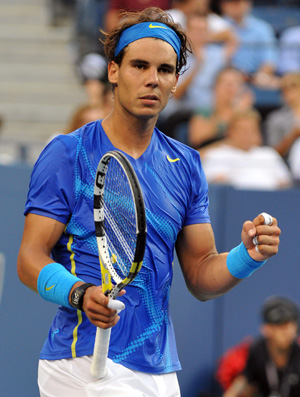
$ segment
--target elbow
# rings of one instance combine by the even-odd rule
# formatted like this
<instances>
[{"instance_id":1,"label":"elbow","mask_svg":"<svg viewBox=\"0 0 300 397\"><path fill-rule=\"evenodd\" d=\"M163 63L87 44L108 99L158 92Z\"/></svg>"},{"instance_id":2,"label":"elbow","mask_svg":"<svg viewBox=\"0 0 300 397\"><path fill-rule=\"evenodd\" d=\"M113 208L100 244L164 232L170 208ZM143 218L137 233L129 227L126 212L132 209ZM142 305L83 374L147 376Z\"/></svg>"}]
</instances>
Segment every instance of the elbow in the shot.
<instances>
[{"instance_id":1,"label":"elbow","mask_svg":"<svg viewBox=\"0 0 300 397\"><path fill-rule=\"evenodd\" d=\"M24 261L21 255L19 254L17 261L17 272L19 280L24 284L25 284L26 275L25 274L25 270Z\"/></svg>"},{"instance_id":2,"label":"elbow","mask_svg":"<svg viewBox=\"0 0 300 397\"><path fill-rule=\"evenodd\" d=\"M205 302L223 295L222 293L216 293L216 291L210 291L202 289L199 289L199 287L195 287L193 288L190 284L188 287L189 292L198 300L202 302Z\"/></svg>"},{"instance_id":3,"label":"elbow","mask_svg":"<svg viewBox=\"0 0 300 397\"><path fill-rule=\"evenodd\" d=\"M30 261L30 259L25 253L21 252L20 251L17 261L17 274L20 281L22 283L31 289L35 291L37 290L36 283L37 285L37 277L35 277L35 273L31 268L29 265Z\"/></svg>"}]
</instances>

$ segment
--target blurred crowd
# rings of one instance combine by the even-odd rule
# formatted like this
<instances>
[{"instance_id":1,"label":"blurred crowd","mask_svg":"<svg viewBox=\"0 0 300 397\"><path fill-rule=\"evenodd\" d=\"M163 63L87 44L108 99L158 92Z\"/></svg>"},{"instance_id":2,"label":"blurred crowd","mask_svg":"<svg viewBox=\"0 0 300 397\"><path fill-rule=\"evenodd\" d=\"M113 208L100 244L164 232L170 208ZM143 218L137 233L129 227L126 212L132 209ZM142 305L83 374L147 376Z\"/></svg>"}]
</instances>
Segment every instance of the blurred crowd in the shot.
<instances>
[{"instance_id":1,"label":"blurred crowd","mask_svg":"<svg viewBox=\"0 0 300 397\"><path fill-rule=\"evenodd\" d=\"M110 88L107 78L107 63L101 42L102 32L111 31L122 17L122 11L133 11L152 6L158 7L170 13L174 21L185 27L193 50L185 70L179 78L176 91L159 117L158 126L164 133L200 151L203 166L209 183L229 184L242 189L276 190L297 185L300 179L300 6L299 0L281 1L215 0L48 0L48 6L51 11L53 26L57 26L66 12L71 16L73 31L71 41L72 57L79 80L86 90L87 102L73 113L86 110L86 106L102 107L101 118L110 111L114 99L108 95ZM91 114L99 116L99 111Z\"/></svg>"}]
</instances>

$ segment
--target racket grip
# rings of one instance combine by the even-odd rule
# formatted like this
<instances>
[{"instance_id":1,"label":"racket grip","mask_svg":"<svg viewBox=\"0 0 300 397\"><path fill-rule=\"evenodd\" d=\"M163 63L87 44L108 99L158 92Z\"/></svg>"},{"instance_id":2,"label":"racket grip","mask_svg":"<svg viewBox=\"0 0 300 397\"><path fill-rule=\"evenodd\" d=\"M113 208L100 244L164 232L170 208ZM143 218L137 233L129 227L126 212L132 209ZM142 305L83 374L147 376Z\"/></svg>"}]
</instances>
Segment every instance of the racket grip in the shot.
<instances>
[{"instance_id":1,"label":"racket grip","mask_svg":"<svg viewBox=\"0 0 300 397\"><path fill-rule=\"evenodd\" d=\"M111 328L106 329L102 329L98 327L97 328L93 356L90 371L92 376L96 377L100 379L104 377L106 373L106 363L108 352L111 332Z\"/></svg>"}]
</instances>

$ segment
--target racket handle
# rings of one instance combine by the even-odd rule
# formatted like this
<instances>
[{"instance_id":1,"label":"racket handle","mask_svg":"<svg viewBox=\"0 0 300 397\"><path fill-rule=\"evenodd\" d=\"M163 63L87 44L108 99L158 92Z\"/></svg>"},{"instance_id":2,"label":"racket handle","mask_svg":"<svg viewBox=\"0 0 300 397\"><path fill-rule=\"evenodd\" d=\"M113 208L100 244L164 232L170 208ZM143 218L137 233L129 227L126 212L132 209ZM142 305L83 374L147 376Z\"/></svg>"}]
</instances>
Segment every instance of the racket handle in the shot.
<instances>
[{"instance_id":1,"label":"racket handle","mask_svg":"<svg viewBox=\"0 0 300 397\"><path fill-rule=\"evenodd\" d=\"M92 376L96 377L100 379L104 377L106 373L106 363L108 352L111 332L111 328L106 329L102 329L98 327L97 328L93 356L90 371Z\"/></svg>"}]
</instances>

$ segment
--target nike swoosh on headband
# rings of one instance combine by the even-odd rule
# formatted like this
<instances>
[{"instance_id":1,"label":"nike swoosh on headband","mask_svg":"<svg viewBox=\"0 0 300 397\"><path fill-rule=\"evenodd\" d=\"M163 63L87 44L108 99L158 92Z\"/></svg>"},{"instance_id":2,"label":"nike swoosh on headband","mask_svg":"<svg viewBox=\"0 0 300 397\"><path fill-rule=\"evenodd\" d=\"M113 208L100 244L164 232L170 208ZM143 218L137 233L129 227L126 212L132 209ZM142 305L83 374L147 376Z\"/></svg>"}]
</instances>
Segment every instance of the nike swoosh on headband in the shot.
<instances>
[{"instance_id":1,"label":"nike swoosh on headband","mask_svg":"<svg viewBox=\"0 0 300 397\"><path fill-rule=\"evenodd\" d=\"M116 47L114 55L117 56L122 50L125 47L131 43L140 39L149 37L153 38L157 38L162 40L166 42L172 46L177 55L177 59L180 60L181 42L179 37L175 31L171 28L165 24L159 22L149 21L136 24L129 27L122 32Z\"/></svg>"},{"instance_id":2,"label":"nike swoosh on headband","mask_svg":"<svg viewBox=\"0 0 300 397\"><path fill-rule=\"evenodd\" d=\"M166 27L158 25L153 25L152 22L149 26L149 28L155 28L168 29L168 27Z\"/></svg>"}]
</instances>

